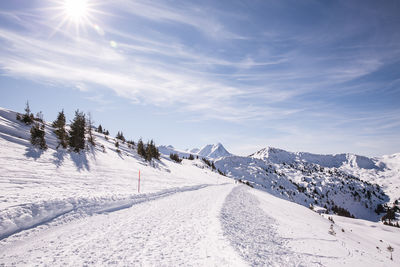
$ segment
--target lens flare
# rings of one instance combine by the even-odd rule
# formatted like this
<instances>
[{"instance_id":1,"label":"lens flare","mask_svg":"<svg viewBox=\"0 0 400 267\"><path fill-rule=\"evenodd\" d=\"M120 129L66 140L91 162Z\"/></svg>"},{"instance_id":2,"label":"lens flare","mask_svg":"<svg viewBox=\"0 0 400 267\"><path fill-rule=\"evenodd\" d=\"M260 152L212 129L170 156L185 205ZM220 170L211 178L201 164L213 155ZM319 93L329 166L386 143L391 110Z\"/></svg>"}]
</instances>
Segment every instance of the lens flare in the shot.
<instances>
[{"instance_id":1,"label":"lens flare","mask_svg":"<svg viewBox=\"0 0 400 267\"><path fill-rule=\"evenodd\" d=\"M116 42L112 40L111 42L110 40L110 46L113 48L117 48L117 46L118 46Z\"/></svg>"}]
</instances>

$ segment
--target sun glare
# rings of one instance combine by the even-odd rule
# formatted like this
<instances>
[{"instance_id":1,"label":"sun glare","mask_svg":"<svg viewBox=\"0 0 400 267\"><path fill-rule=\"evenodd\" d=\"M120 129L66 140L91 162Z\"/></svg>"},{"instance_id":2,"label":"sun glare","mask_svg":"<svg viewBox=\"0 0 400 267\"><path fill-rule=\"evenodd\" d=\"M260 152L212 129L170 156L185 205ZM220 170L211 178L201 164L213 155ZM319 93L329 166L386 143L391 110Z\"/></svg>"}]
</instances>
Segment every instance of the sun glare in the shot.
<instances>
[{"instance_id":1,"label":"sun glare","mask_svg":"<svg viewBox=\"0 0 400 267\"><path fill-rule=\"evenodd\" d=\"M97 25L96 20L96 16L107 14L98 9L99 5L100 7L101 0L48 0L54 4L53 6L49 6L47 9L55 15L50 20L58 20L58 24L54 27L53 31L50 35L52 36L58 32L62 32L66 34L73 34L71 28L75 28L75 36L79 38L83 32L83 34L88 33L87 29L93 29L100 35L104 35L104 31L101 27Z\"/></svg>"},{"instance_id":2,"label":"sun glare","mask_svg":"<svg viewBox=\"0 0 400 267\"><path fill-rule=\"evenodd\" d=\"M64 3L64 7L66 14L69 18L75 22L78 22L87 17L88 13L88 1L86 0L65 0Z\"/></svg>"}]
</instances>

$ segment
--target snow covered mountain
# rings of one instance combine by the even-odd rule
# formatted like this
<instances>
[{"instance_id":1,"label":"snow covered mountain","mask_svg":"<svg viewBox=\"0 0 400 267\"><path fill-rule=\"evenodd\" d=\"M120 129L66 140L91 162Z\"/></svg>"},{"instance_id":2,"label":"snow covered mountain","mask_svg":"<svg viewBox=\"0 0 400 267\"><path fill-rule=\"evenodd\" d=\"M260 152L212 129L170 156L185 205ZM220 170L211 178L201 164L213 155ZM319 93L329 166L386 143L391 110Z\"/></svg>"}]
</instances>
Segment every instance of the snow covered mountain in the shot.
<instances>
[{"instance_id":1,"label":"snow covered mountain","mask_svg":"<svg viewBox=\"0 0 400 267\"><path fill-rule=\"evenodd\" d=\"M194 149L187 149L187 153L188 152L192 154L199 154L197 153L201 150L197 148L192 148Z\"/></svg>"},{"instance_id":2,"label":"snow covered mountain","mask_svg":"<svg viewBox=\"0 0 400 267\"><path fill-rule=\"evenodd\" d=\"M391 201L392 203L400 200L400 183L399 174L400 158L397 154L380 158L370 158L353 154L321 155L302 152L289 152L278 148L267 147L247 157L233 156L215 160L216 167L230 177L243 180L274 195L297 203L306 206L318 206L329 212L335 212L339 209L351 216L376 221L381 218L382 214L376 212L377 207Z\"/></svg>"},{"instance_id":3,"label":"snow covered mountain","mask_svg":"<svg viewBox=\"0 0 400 267\"><path fill-rule=\"evenodd\" d=\"M380 222L352 219L331 214L319 214L309 209L308 205L313 203L315 211L329 198L328 209L335 205L349 209L360 219L372 215L371 208L361 208L362 204L370 206L387 201L383 187L362 181L356 176L351 176L344 168L328 167L306 162L274 163L261 158L232 156L218 157L214 164L230 177L219 175L200 159L184 159L180 164L170 160L168 151L178 151L171 146L158 148L166 150L159 160L146 161L137 154L135 146L122 142L116 147L116 138L94 132L96 144L79 153L57 147L57 139L50 124L46 123L47 150L41 150L29 144L30 126L16 120L16 112L0 108L0 266L28 265L75 266L89 265L158 266L188 265L205 266L275 266L397 266L400 255L399 228L385 226ZM398 174L398 154L379 159L393 175ZM230 178L242 179L255 188L236 183ZM387 246L394 248L392 261ZM380 173L379 169L371 168L368 173ZM139 170L141 175L139 193ZM211 154L219 149L211 149Z\"/></svg>"},{"instance_id":4,"label":"snow covered mountain","mask_svg":"<svg viewBox=\"0 0 400 267\"><path fill-rule=\"evenodd\" d=\"M377 159L346 153L348 154L323 155L304 152L289 152L281 149L270 147L266 147L251 155L251 157L269 161L273 163L286 163L303 162L317 164L323 167L333 168L332 167L338 168L344 166L348 166L356 168L371 169L382 169L386 166L383 164L379 164Z\"/></svg>"},{"instance_id":5,"label":"snow covered mountain","mask_svg":"<svg viewBox=\"0 0 400 267\"><path fill-rule=\"evenodd\" d=\"M159 146L159 150L162 154L166 155L173 154L171 153L177 154L181 157L185 157L185 158L189 157L190 154L194 156L197 156L201 158L211 159L215 159L223 157L232 156L232 154L227 151L221 143L219 143L215 145L210 144L205 146L200 149L196 148L189 150L180 150L170 145L166 146Z\"/></svg>"},{"instance_id":6,"label":"snow covered mountain","mask_svg":"<svg viewBox=\"0 0 400 267\"><path fill-rule=\"evenodd\" d=\"M206 145L200 149L197 153L199 156L215 159L223 157L231 156L232 154L229 153L220 142L215 145L211 145L213 144Z\"/></svg>"},{"instance_id":7,"label":"snow covered mountain","mask_svg":"<svg viewBox=\"0 0 400 267\"><path fill-rule=\"evenodd\" d=\"M374 212L378 204L382 204L388 202L389 198L379 186L361 180L357 177L348 174L335 168L328 168L313 164L298 163L284 164L276 164L266 161L249 157L240 157L236 156L220 159L215 162L215 166L230 177L247 181L253 186L261 189L281 198L295 202L306 207L315 206L323 207L330 212L337 212L337 209L344 209L349 212L348 216L352 215L356 217L376 221L382 216Z\"/></svg>"},{"instance_id":8,"label":"snow covered mountain","mask_svg":"<svg viewBox=\"0 0 400 267\"><path fill-rule=\"evenodd\" d=\"M280 164L316 164L322 167L332 168L336 168L350 175L358 177L363 180L380 185L390 197L394 201L400 198L400 181L399 177L400 169L400 153L378 157L371 158L363 156L348 153L346 154L325 155L315 154L304 152L290 152L280 149L269 147L267 147L249 156L251 157L271 163Z\"/></svg>"}]
</instances>

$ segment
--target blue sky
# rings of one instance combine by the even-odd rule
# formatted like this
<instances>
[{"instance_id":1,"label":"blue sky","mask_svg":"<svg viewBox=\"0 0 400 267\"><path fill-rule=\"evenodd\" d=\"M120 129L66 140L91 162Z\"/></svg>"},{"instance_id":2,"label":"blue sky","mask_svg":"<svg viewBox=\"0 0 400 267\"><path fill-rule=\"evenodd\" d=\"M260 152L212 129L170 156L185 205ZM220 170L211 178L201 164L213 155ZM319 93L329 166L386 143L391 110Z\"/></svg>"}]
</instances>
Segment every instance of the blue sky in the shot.
<instances>
[{"instance_id":1,"label":"blue sky","mask_svg":"<svg viewBox=\"0 0 400 267\"><path fill-rule=\"evenodd\" d=\"M294 151L329 153L351 152L371 156L400 152L400 1L235 1L87 0L87 9L84 16L76 18L66 11L64 0L7 0L0 3L0 106L22 112L27 99L33 111L42 111L46 120L54 120L59 110L64 109L70 121L76 108L91 113L96 124L100 123L114 135L121 129L129 139L154 139L157 144L171 144L179 148L199 147L208 143L222 142L230 152L242 155L249 154L268 145Z\"/></svg>"}]
</instances>

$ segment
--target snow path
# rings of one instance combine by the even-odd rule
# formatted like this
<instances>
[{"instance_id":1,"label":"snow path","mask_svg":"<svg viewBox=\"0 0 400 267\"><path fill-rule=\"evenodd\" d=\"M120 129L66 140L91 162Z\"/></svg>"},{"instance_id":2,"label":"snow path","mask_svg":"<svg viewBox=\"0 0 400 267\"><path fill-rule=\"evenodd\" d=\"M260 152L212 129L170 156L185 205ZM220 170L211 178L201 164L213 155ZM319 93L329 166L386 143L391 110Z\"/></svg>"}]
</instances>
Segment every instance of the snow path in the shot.
<instances>
[{"instance_id":1,"label":"snow path","mask_svg":"<svg viewBox=\"0 0 400 267\"><path fill-rule=\"evenodd\" d=\"M307 257L302 256L297 253L291 251L286 245L285 239L279 236L274 226L276 224L275 220L262 210L259 206L260 203L256 196L247 192L249 190L247 186L238 186L227 196L222 209L221 217L223 232L231 244L248 263L252 266L309 266L316 263Z\"/></svg>"},{"instance_id":2,"label":"snow path","mask_svg":"<svg viewBox=\"0 0 400 267\"><path fill-rule=\"evenodd\" d=\"M73 198L50 200L37 203L30 203L12 206L4 210L0 210L0 240L17 233L26 230L48 223L57 218L72 212L78 212L80 216L97 213L109 212L131 207L131 206L142 202L149 201L159 198L165 197L180 192L198 190L210 185L205 184L201 185L181 187L168 189L153 193L143 194L134 194L123 198L113 197L98 197L88 198L82 197L77 199Z\"/></svg>"},{"instance_id":3,"label":"snow path","mask_svg":"<svg viewBox=\"0 0 400 267\"><path fill-rule=\"evenodd\" d=\"M88 265L107 265L111 264L143 266L210 265L241 266L246 265L235 251L223 237L221 226L218 218L225 199L235 185L230 183L222 185L209 186L193 191L182 192L151 201L139 203L128 208L107 213L98 214L73 221L69 223L44 230L26 238L14 240L10 237L0 241L0 265L68 265L77 266Z\"/></svg>"}]
</instances>

